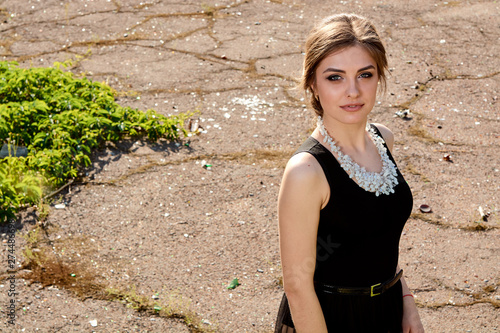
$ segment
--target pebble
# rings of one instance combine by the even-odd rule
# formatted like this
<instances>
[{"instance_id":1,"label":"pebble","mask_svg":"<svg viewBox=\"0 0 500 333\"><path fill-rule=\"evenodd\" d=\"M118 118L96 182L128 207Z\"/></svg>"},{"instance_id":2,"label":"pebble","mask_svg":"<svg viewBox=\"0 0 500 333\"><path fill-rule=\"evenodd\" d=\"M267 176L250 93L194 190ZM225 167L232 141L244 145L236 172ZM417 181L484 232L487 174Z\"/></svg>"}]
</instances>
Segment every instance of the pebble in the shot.
<instances>
[{"instance_id":1,"label":"pebble","mask_svg":"<svg viewBox=\"0 0 500 333\"><path fill-rule=\"evenodd\" d=\"M97 320L93 319L95 320L90 320L89 322L92 327L97 327Z\"/></svg>"},{"instance_id":2,"label":"pebble","mask_svg":"<svg viewBox=\"0 0 500 333\"><path fill-rule=\"evenodd\" d=\"M419 208L421 212L425 213L429 213L433 211L432 210L430 206L426 204L421 204Z\"/></svg>"},{"instance_id":3,"label":"pebble","mask_svg":"<svg viewBox=\"0 0 500 333\"><path fill-rule=\"evenodd\" d=\"M410 110L408 109L404 109L406 110L402 110L395 112L395 116L405 119L409 119L411 115Z\"/></svg>"}]
</instances>

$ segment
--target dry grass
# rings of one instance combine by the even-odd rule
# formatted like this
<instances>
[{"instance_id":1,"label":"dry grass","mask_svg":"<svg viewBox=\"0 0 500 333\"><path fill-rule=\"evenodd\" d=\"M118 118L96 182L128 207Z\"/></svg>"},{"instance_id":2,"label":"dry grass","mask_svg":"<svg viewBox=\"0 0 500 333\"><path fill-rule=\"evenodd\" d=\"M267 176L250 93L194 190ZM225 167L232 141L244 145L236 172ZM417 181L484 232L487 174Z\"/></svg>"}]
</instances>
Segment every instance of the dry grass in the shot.
<instances>
[{"instance_id":1,"label":"dry grass","mask_svg":"<svg viewBox=\"0 0 500 333\"><path fill-rule=\"evenodd\" d=\"M222 160L231 161L237 161L237 162L249 165L257 165L261 167L268 168L284 168L288 160L293 154L293 150L285 150L281 151L275 150L258 149L244 152L238 152L216 155L213 158ZM211 156L205 156L204 158L212 158Z\"/></svg>"},{"instance_id":2,"label":"dry grass","mask_svg":"<svg viewBox=\"0 0 500 333\"><path fill-rule=\"evenodd\" d=\"M216 332L216 325L206 325L196 312L190 309L190 300L185 299L177 292L158 294L158 301L137 293L135 286L113 288L107 285L104 279L99 280L99 276L92 272L81 263L69 260L67 255L63 255L66 245L74 252L85 253L85 257L92 257L91 253L96 251L94 247L84 245L88 239L84 237L75 237L57 241L56 247L49 239L47 231L38 225L22 237L26 240L26 246L23 251L24 261L18 272L20 278L32 283L40 283L42 287L55 286L69 291L82 300L89 298L110 301L118 301L138 311L145 312L151 315L167 318L174 318L179 319L188 327L191 332L200 333L211 333ZM0 276L0 281L8 276ZM56 249L63 250L57 253Z\"/></svg>"},{"instance_id":3,"label":"dry grass","mask_svg":"<svg viewBox=\"0 0 500 333\"><path fill-rule=\"evenodd\" d=\"M473 221L468 224L462 227L460 227L461 229L469 231L484 231L499 228L498 225L489 225L485 223L482 221Z\"/></svg>"},{"instance_id":4,"label":"dry grass","mask_svg":"<svg viewBox=\"0 0 500 333\"><path fill-rule=\"evenodd\" d=\"M500 301L493 298L493 293L497 290L500 285L500 279L496 283L483 286L481 291L472 292L455 287L449 286L438 280L434 280L437 284L446 289L452 291L457 292L466 296L469 298L473 298L470 301L466 301L458 303L448 301L446 302L423 302L417 298L415 301L419 307L423 307L430 308L434 309L447 306L460 307L464 307L471 306L475 304L483 303L487 303L491 304L494 308L500 308Z\"/></svg>"},{"instance_id":5,"label":"dry grass","mask_svg":"<svg viewBox=\"0 0 500 333\"><path fill-rule=\"evenodd\" d=\"M464 307L471 306L475 304L484 303L489 303L496 308L500 308L500 301L494 299L488 298L481 298L481 299L469 301L469 302L458 303L442 302L423 302L417 299L415 301L418 307L423 307L433 309L435 309L443 307L451 307L449 306L458 307Z\"/></svg>"},{"instance_id":6,"label":"dry grass","mask_svg":"<svg viewBox=\"0 0 500 333\"><path fill-rule=\"evenodd\" d=\"M24 236L27 244L23 251L24 260L20 270L23 272L21 277L32 282L38 282L44 287L56 285L72 292L78 297L83 298L87 298L106 299L106 294L103 286L97 280L95 275L75 262L67 262L64 257L58 256L52 248L51 242L47 240L45 231L38 225ZM81 238L79 242L74 239L70 240L71 246L81 243Z\"/></svg>"},{"instance_id":7,"label":"dry grass","mask_svg":"<svg viewBox=\"0 0 500 333\"><path fill-rule=\"evenodd\" d=\"M432 224L437 225L441 227L449 227L449 225L443 224L440 219L433 217L434 216L430 214L418 213L412 213L410 216L410 218L416 219Z\"/></svg>"},{"instance_id":8,"label":"dry grass","mask_svg":"<svg viewBox=\"0 0 500 333\"><path fill-rule=\"evenodd\" d=\"M405 172L415 175L420 177L420 178L423 182L428 183L431 181L428 177L417 169L414 165L409 162L407 162L407 164L405 168Z\"/></svg>"},{"instance_id":9,"label":"dry grass","mask_svg":"<svg viewBox=\"0 0 500 333\"><path fill-rule=\"evenodd\" d=\"M417 121L417 123L409 128L408 130L408 134L410 135L418 138L429 143L437 144L438 143L443 141L438 139L437 139L432 136L422 127L421 123Z\"/></svg>"},{"instance_id":10,"label":"dry grass","mask_svg":"<svg viewBox=\"0 0 500 333\"><path fill-rule=\"evenodd\" d=\"M158 299L156 300L146 296L137 293L135 285L125 288L109 288L106 290L111 300L118 301L137 311L144 312L166 318L174 318L179 319L189 328L190 332L199 333L212 333L216 332L216 327L210 326L204 323L201 317L194 311L190 309L190 301L185 299L180 295L174 292L166 295L157 292Z\"/></svg>"},{"instance_id":11,"label":"dry grass","mask_svg":"<svg viewBox=\"0 0 500 333\"><path fill-rule=\"evenodd\" d=\"M154 167L160 167L170 165L178 165L194 161L208 160L233 161L248 165L254 165L265 168L284 168L288 160L293 155L293 150L279 150L258 149L249 151L218 154L209 154L199 155L178 160L164 162L162 163L154 161L131 170L129 172L122 176L109 182L110 185L117 184L136 174L142 174L147 172Z\"/></svg>"}]
</instances>

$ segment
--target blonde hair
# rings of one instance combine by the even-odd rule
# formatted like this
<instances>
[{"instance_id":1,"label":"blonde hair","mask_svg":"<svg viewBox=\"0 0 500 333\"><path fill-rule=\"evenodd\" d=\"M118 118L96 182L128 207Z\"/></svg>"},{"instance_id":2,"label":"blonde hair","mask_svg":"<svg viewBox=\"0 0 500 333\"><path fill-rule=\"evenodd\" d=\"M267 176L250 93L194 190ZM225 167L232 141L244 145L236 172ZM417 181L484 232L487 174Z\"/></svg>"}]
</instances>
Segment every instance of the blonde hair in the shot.
<instances>
[{"instance_id":1,"label":"blonde hair","mask_svg":"<svg viewBox=\"0 0 500 333\"><path fill-rule=\"evenodd\" d=\"M310 102L316 114L322 117L323 111L320 102L316 97L311 87L315 81L315 72L317 67L324 58L331 54L352 46L358 45L363 47L375 61L380 82L383 90L385 90L386 84L386 71L388 67L385 48L373 24L367 19L361 16L354 14L339 14L325 18L311 30L306 41L303 71L300 87L311 94Z\"/></svg>"}]
</instances>

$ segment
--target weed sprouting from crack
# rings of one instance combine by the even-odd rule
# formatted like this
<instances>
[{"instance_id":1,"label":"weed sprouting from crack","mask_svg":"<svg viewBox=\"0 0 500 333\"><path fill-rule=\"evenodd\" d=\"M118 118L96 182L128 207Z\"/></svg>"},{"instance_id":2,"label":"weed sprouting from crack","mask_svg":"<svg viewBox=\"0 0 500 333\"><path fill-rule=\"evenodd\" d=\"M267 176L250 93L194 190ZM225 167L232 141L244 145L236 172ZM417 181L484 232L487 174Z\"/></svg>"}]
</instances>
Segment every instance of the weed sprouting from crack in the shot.
<instances>
[{"instance_id":1,"label":"weed sprouting from crack","mask_svg":"<svg viewBox=\"0 0 500 333\"><path fill-rule=\"evenodd\" d=\"M205 154L172 161L162 162L150 161L150 163L143 165L130 171L126 174L114 180L110 180L110 184L116 184L125 180L134 175L148 172L151 168L172 165L179 165L193 161L210 160L237 161L240 163L250 165L258 165L267 168L283 168L294 151L290 150L285 150L281 151L275 150L258 149L256 150L219 154Z\"/></svg>"},{"instance_id":2,"label":"weed sprouting from crack","mask_svg":"<svg viewBox=\"0 0 500 333\"><path fill-rule=\"evenodd\" d=\"M145 312L151 315L157 315L166 318L174 318L179 319L189 328L191 332L200 333L209 333L216 332L216 327L211 327L206 325L204 320L190 308L190 301L185 299L181 296L176 294L175 292L165 295L158 293L156 299L151 298L137 293L135 284L126 288L107 288L106 291L111 299L122 303L129 307L141 312Z\"/></svg>"},{"instance_id":3,"label":"weed sprouting from crack","mask_svg":"<svg viewBox=\"0 0 500 333\"><path fill-rule=\"evenodd\" d=\"M444 73L436 76L436 79L443 81L448 80L479 80L491 78L496 76L500 74L500 71L493 72L485 75L477 76L479 75L459 74L452 74L450 69L449 68L445 68Z\"/></svg>"},{"instance_id":4,"label":"weed sprouting from crack","mask_svg":"<svg viewBox=\"0 0 500 333\"><path fill-rule=\"evenodd\" d=\"M293 152L290 150L285 150L281 151L275 150L258 149L256 150L246 151L222 154L217 154L212 158L219 159L229 161L235 160L244 164L253 165L253 164L258 165L269 168L276 167L280 168L285 166L288 160ZM201 159L211 158L211 155L207 155Z\"/></svg>"},{"instance_id":5,"label":"weed sprouting from crack","mask_svg":"<svg viewBox=\"0 0 500 333\"><path fill-rule=\"evenodd\" d=\"M472 221L474 222L468 224L465 226L461 227L461 229L469 231L485 231L493 229L497 229L500 227L497 225L488 225L484 223L481 221Z\"/></svg>"},{"instance_id":6,"label":"weed sprouting from crack","mask_svg":"<svg viewBox=\"0 0 500 333\"><path fill-rule=\"evenodd\" d=\"M418 85L418 89L419 93L415 94L411 99L401 104L397 105L394 106L401 109L410 109L410 107L422 98L424 94L421 92L424 92L428 90L430 81L437 80L438 76L431 76L431 77L427 79L424 83L419 83Z\"/></svg>"},{"instance_id":7,"label":"weed sprouting from crack","mask_svg":"<svg viewBox=\"0 0 500 333\"><path fill-rule=\"evenodd\" d=\"M214 6L203 3L201 5L201 11L196 12L178 13L163 13L150 15L145 18L130 28L133 29L139 26L143 25L153 19L158 18L183 17L191 17L189 18L198 17L209 17L209 22L217 17L221 16L219 11L223 9L228 9L240 6L243 3L237 2L227 5L222 5ZM209 28L213 26L213 23L209 23L209 26L204 28ZM146 4L139 5L143 7L148 4ZM134 8L137 9L142 9L140 8Z\"/></svg>"},{"instance_id":8,"label":"weed sprouting from crack","mask_svg":"<svg viewBox=\"0 0 500 333\"><path fill-rule=\"evenodd\" d=\"M486 231L499 228L498 225L490 224L490 225L480 222L475 222L469 223L465 226L453 227L452 225L443 223L439 218L432 217L432 215L425 214L421 213L412 213L409 218L417 219L427 223L439 226L441 228L450 228L463 230L468 231Z\"/></svg>"},{"instance_id":9,"label":"weed sprouting from crack","mask_svg":"<svg viewBox=\"0 0 500 333\"><path fill-rule=\"evenodd\" d=\"M437 139L432 136L424 129L422 125L422 121L424 117L422 114L412 110L412 113L415 117L416 123L408 129L408 134L416 137L426 142L431 143L438 143L443 141L438 139ZM420 93L416 94L409 100L401 104L395 106L396 108L403 109L409 109L425 95L421 93L427 90L431 81L435 80L440 76L432 76L424 83L418 84L418 90ZM452 145L458 145L455 143L446 143Z\"/></svg>"},{"instance_id":10,"label":"weed sprouting from crack","mask_svg":"<svg viewBox=\"0 0 500 333\"><path fill-rule=\"evenodd\" d=\"M217 93L222 93L230 91L239 91L244 89L247 87L242 87L235 86L233 87L224 88L216 89L210 89L212 90L198 88L190 89L167 88L163 89L150 89L143 91L137 93L141 95L155 95L163 93L173 93L174 91L178 94L194 94L201 97L212 94ZM120 95L123 92L119 92Z\"/></svg>"},{"instance_id":11,"label":"weed sprouting from crack","mask_svg":"<svg viewBox=\"0 0 500 333\"><path fill-rule=\"evenodd\" d=\"M417 219L425 222L428 223L436 225L442 228L443 227L450 227L450 226L443 223L442 223L440 219L431 217L431 216L421 213L412 213L410 216L410 218Z\"/></svg>"},{"instance_id":12,"label":"weed sprouting from crack","mask_svg":"<svg viewBox=\"0 0 500 333\"><path fill-rule=\"evenodd\" d=\"M251 59L246 62L247 66L246 68L240 70L243 72L248 74L251 78L259 77L259 75L257 72L256 66L255 65L258 59L254 58L252 59Z\"/></svg>"},{"instance_id":13,"label":"weed sprouting from crack","mask_svg":"<svg viewBox=\"0 0 500 333\"><path fill-rule=\"evenodd\" d=\"M26 240L26 246L23 251L24 260L19 270L21 278L34 282L40 283L43 288L48 286L55 285L70 291L80 298L106 299L107 295L104 291L104 287L96 280L96 276L81 266L73 262L68 262L58 256L52 247L53 243L47 239L47 230L38 225L22 237Z\"/></svg>"},{"instance_id":14,"label":"weed sprouting from crack","mask_svg":"<svg viewBox=\"0 0 500 333\"><path fill-rule=\"evenodd\" d=\"M424 130L420 124L416 124L412 126L408 129L408 131L409 135L414 136L423 140L430 143L438 143L442 141L431 136L425 129Z\"/></svg>"},{"instance_id":15,"label":"weed sprouting from crack","mask_svg":"<svg viewBox=\"0 0 500 333\"><path fill-rule=\"evenodd\" d=\"M195 311L190 308L190 301L185 299L180 295L174 292L162 295L156 300L137 293L135 286L124 288L112 288L103 281L99 281L98 276L83 265L70 260L65 256L56 252L57 247L64 249L64 243L71 243L73 251L75 249L74 244L81 244L88 239L83 237L64 240L50 241L48 231L40 226L36 226L22 237L26 240L26 246L23 252L24 260L21 266L17 271L19 277L31 283L40 283L43 289L48 286L56 286L71 292L83 301L87 298L110 301L119 301L129 307L152 316L159 316L165 318L173 318L180 319L188 328L190 332L201 333L211 333L216 332L216 326L206 324ZM87 254L94 251L83 246L81 250ZM0 277L0 281L7 278L7 272Z\"/></svg>"},{"instance_id":16,"label":"weed sprouting from crack","mask_svg":"<svg viewBox=\"0 0 500 333\"><path fill-rule=\"evenodd\" d=\"M212 6L205 3L202 3L201 5L202 9L202 13L210 17L213 17L217 10L216 8Z\"/></svg>"},{"instance_id":17,"label":"weed sprouting from crack","mask_svg":"<svg viewBox=\"0 0 500 333\"><path fill-rule=\"evenodd\" d=\"M9 19L10 16L8 11L3 8L0 8L0 19L4 18L2 19L6 20Z\"/></svg>"},{"instance_id":18,"label":"weed sprouting from crack","mask_svg":"<svg viewBox=\"0 0 500 333\"><path fill-rule=\"evenodd\" d=\"M118 12L122 11L121 10L122 5L117 1L119 0L112 0L112 2L116 7L115 11L116 10Z\"/></svg>"},{"instance_id":19,"label":"weed sprouting from crack","mask_svg":"<svg viewBox=\"0 0 500 333\"><path fill-rule=\"evenodd\" d=\"M13 54L11 48L12 45L22 37L18 36L16 38L16 36L12 34L9 38L4 37L0 42L0 47L2 47L4 48L6 53L2 54L5 56L10 56Z\"/></svg>"},{"instance_id":20,"label":"weed sprouting from crack","mask_svg":"<svg viewBox=\"0 0 500 333\"><path fill-rule=\"evenodd\" d=\"M424 183L428 183L431 182L429 178L424 174L417 169L412 163L408 162L407 163L405 169L405 171L409 173L420 177L421 181L423 181Z\"/></svg>"},{"instance_id":21,"label":"weed sprouting from crack","mask_svg":"<svg viewBox=\"0 0 500 333\"><path fill-rule=\"evenodd\" d=\"M420 307L434 309L451 306L456 307L464 307L471 306L475 304L486 303L491 305L495 308L500 308L500 301L492 297L494 292L497 290L500 285L500 279L493 285L492 284L484 286L481 291L469 291L456 287L452 287L447 285L441 281L434 279L437 284L445 289L457 292L472 299L473 300L457 303L449 301L445 302L424 302L416 298L415 300L416 304Z\"/></svg>"},{"instance_id":22,"label":"weed sprouting from crack","mask_svg":"<svg viewBox=\"0 0 500 333\"><path fill-rule=\"evenodd\" d=\"M409 109L425 95L422 93L428 90L430 82L434 80L442 81L447 80L466 79L477 80L490 78L499 75L500 71L495 72L480 76L464 75L459 74L455 75L452 74L450 69L446 68L443 74L432 76L423 83L418 85L418 91L421 92L416 94L411 99L401 104L394 106L401 109ZM422 126L423 115L413 110L412 112L416 117L416 124L410 127L408 131L409 134L430 143L437 143L442 142L449 145L461 145L453 142L444 142L431 136Z\"/></svg>"},{"instance_id":23,"label":"weed sprouting from crack","mask_svg":"<svg viewBox=\"0 0 500 333\"><path fill-rule=\"evenodd\" d=\"M449 142L435 138L426 131L423 126L422 121L424 118L423 114L413 111L411 112L415 117L415 124L411 126L408 130L408 134L412 136L416 137L427 143L437 144L442 143L447 145L458 146L463 145L459 143Z\"/></svg>"},{"instance_id":24,"label":"weed sprouting from crack","mask_svg":"<svg viewBox=\"0 0 500 333\"><path fill-rule=\"evenodd\" d=\"M283 282L282 267L281 263L276 263L273 261L269 259L263 259L263 262L267 265L270 272L272 273L273 277L273 283L267 288L274 288L278 287L279 288L283 288Z\"/></svg>"},{"instance_id":25,"label":"weed sprouting from crack","mask_svg":"<svg viewBox=\"0 0 500 333\"><path fill-rule=\"evenodd\" d=\"M412 111L415 120L415 124L411 126L408 130L408 134L419 138L425 141L432 143L436 143L440 142L440 141L436 139L429 134L427 132L423 127L422 124L422 120L424 117L422 114L415 111ZM409 104L406 103L398 107L407 109Z\"/></svg>"},{"instance_id":26,"label":"weed sprouting from crack","mask_svg":"<svg viewBox=\"0 0 500 333\"><path fill-rule=\"evenodd\" d=\"M435 302L431 303L423 302L417 299L415 301L418 307L424 308L437 309L443 307L453 306L454 307L465 307L470 306L481 303L488 303L495 307L496 308L500 308L500 302L496 300L488 298L481 298L483 299L474 300L467 302L460 303L456 304L448 302Z\"/></svg>"},{"instance_id":27,"label":"weed sprouting from crack","mask_svg":"<svg viewBox=\"0 0 500 333\"><path fill-rule=\"evenodd\" d=\"M401 109L409 109L425 95L421 92L424 92L428 90L430 82L434 80L444 81L445 80L468 79L476 80L490 78L499 75L500 71L495 72L485 75L480 76L464 75L453 75L447 67L441 75L434 75L429 78L423 83L419 83L418 88L419 93L415 94L411 99L401 104L394 106ZM412 111L416 118L416 123L407 130L409 134L422 140L429 143L437 143L441 142L445 144L457 146L462 145L461 143L445 142L433 137L423 128L422 123L424 116L413 110Z\"/></svg>"}]
</instances>

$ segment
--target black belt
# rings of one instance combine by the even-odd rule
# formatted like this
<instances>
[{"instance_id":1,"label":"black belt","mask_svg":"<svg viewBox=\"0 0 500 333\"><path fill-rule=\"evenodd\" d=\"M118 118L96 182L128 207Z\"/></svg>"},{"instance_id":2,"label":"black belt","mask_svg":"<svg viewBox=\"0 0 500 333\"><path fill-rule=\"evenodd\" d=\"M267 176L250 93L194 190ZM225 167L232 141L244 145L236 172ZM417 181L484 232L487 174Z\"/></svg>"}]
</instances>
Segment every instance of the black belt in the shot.
<instances>
[{"instance_id":1,"label":"black belt","mask_svg":"<svg viewBox=\"0 0 500 333\"><path fill-rule=\"evenodd\" d=\"M329 285L319 282L314 282L316 290L331 294L356 295L368 295L372 297L379 295L383 293L399 281L403 272L402 268L395 276L395 277L382 283L375 284L369 287L342 287Z\"/></svg>"}]
</instances>

